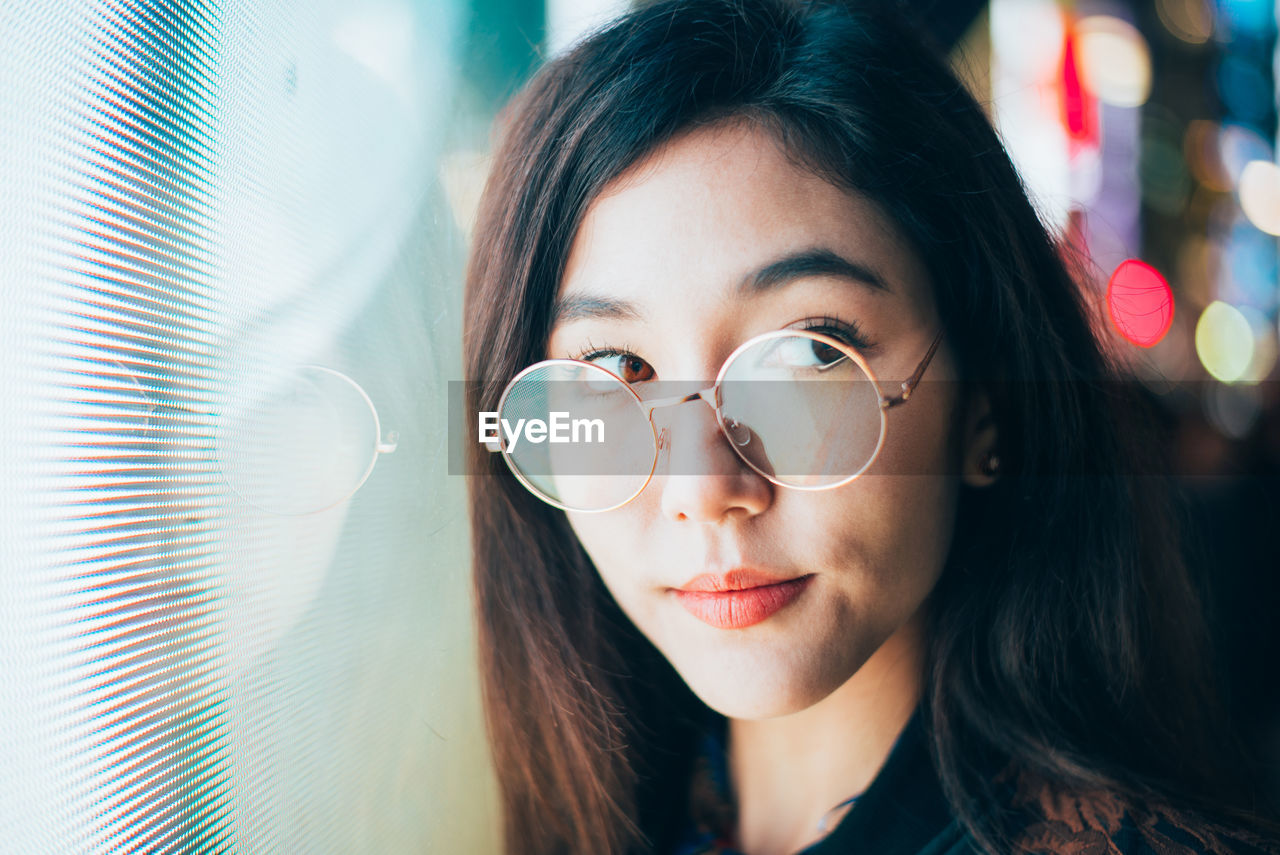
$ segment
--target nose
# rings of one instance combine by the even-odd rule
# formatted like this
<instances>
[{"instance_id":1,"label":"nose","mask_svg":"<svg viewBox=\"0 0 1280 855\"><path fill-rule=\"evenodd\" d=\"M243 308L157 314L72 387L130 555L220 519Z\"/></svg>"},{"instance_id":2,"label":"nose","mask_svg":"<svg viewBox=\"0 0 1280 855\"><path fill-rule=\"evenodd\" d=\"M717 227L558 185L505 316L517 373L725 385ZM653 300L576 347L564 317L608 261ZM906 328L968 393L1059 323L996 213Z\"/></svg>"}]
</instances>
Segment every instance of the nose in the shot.
<instances>
[{"instance_id":1,"label":"nose","mask_svg":"<svg viewBox=\"0 0 1280 855\"><path fill-rule=\"evenodd\" d=\"M769 481L745 465L729 445L727 439L719 429L713 409L697 401L668 410L668 425L663 427L660 439L661 449L666 455L666 465L652 486L661 491L661 511L670 520L717 523L733 515L748 517L764 512L772 502L774 487Z\"/></svg>"}]
</instances>

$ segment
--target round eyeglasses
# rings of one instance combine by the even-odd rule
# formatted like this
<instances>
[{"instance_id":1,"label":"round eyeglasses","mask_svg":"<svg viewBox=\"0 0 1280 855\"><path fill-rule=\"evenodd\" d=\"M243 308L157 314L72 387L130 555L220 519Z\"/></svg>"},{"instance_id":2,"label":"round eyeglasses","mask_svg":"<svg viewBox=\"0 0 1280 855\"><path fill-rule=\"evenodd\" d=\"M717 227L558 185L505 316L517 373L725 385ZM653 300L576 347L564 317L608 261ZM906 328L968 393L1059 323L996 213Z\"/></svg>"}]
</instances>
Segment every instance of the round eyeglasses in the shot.
<instances>
[{"instance_id":1,"label":"round eyeglasses","mask_svg":"<svg viewBox=\"0 0 1280 855\"><path fill-rule=\"evenodd\" d=\"M632 385L598 364L574 359L549 359L524 368L508 384L491 419L487 449L501 453L517 480L542 500L565 511L602 512L619 508L638 496L655 474L660 450L669 444L669 428L657 429L652 416L656 409L701 400L713 408L719 428L738 457L751 469L778 486L803 490L833 489L854 480L871 466L883 445L889 409L908 401L943 339L940 331L913 373L892 397L885 395L865 359L849 344L817 331L788 329L765 332L741 344L725 360L712 387L681 395L656 396L661 380Z\"/></svg>"}]
</instances>

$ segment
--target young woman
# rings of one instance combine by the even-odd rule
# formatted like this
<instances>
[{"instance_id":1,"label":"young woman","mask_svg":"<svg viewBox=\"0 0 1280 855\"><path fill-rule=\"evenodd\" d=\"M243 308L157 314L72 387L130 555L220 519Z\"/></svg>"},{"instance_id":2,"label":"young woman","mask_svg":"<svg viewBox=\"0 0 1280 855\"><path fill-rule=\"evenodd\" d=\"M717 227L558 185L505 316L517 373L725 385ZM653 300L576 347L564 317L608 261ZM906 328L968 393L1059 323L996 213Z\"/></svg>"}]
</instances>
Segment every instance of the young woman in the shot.
<instances>
[{"instance_id":1,"label":"young woman","mask_svg":"<svg viewBox=\"0 0 1280 855\"><path fill-rule=\"evenodd\" d=\"M510 853L737 852L1261 852L1269 845L1242 825L1250 799L1214 699L1202 616L1150 473L1086 307L981 108L912 31L877 5L773 0L678 0L644 6L545 66L507 111L467 279L465 348L472 412L511 418L471 451L473 538L485 699ZM555 447L519 425L568 401L594 411L611 438L604 446Z\"/></svg>"}]
</instances>

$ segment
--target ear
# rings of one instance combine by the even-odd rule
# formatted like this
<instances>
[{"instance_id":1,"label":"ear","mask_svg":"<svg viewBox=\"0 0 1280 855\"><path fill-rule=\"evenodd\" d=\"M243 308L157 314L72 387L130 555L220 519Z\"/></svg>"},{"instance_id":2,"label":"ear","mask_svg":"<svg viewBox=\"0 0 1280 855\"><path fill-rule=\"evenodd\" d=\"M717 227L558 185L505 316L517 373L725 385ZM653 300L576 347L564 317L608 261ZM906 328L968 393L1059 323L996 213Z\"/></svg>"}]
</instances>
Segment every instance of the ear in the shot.
<instances>
[{"instance_id":1,"label":"ear","mask_svg":"<svg viewBox=\"0 0 1280 855\"><path fill-rule=\"evenodd\" d=\"M999 478L998 467L999 462L998 433L991 412L989 399L985 391L975 388L967 408L962 440L962 452L961 479L967 486L982 488L992 485Z\"/></svg>"}]
</instances>

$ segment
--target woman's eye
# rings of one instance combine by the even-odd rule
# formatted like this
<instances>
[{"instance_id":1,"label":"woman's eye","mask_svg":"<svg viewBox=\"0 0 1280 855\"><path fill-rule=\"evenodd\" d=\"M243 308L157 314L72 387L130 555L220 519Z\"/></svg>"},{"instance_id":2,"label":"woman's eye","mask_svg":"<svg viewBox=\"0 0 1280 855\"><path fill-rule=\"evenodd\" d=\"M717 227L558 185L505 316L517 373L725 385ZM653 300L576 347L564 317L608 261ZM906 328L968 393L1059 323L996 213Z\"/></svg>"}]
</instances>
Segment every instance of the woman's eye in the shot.
<instances>
[{"instance_id":1,"label":"woman's eye","mask_svg":"<svg viewBox=\"0 0 1280 855\"><path fill-rule=\"evenodd\" d=\"M788 366L825 368L833 365L847 357L842 351L824 342L799 336L785 339L778 349L778 359Z\"/></svg>"},{"instance_id":2,"label":"woman's eye","mask_svg":"<svg viewBox=\"0 0 1280 855\"><path fill-rule=\"evenodd\" d=\"M580 357L583 361L591 362L604 368L629 383L637 383L653 379L655 373L652 367L641 358L631 353L605 352L594 354L586 354Z\"/></svg>"}]
</instances>

